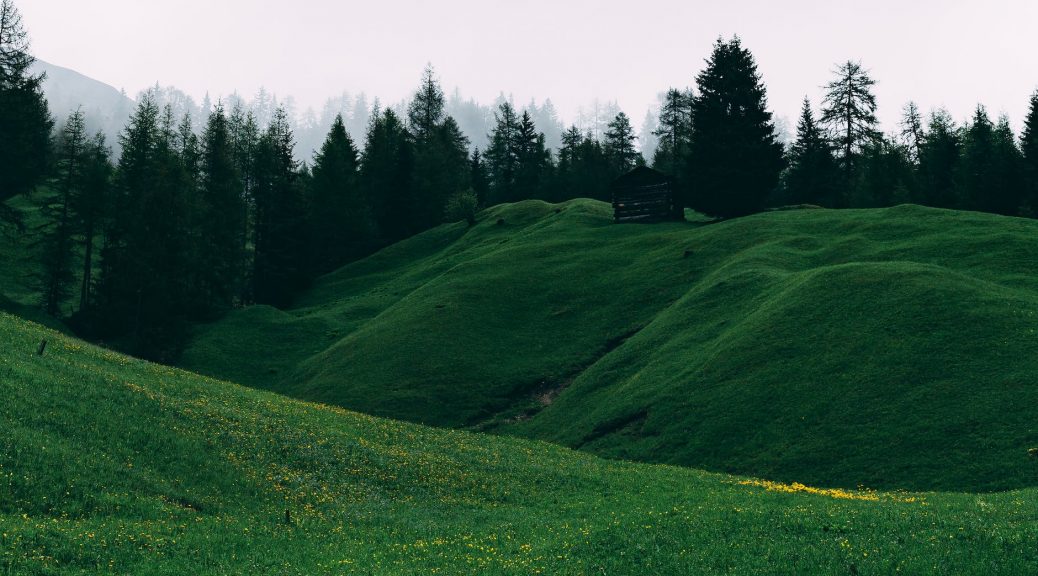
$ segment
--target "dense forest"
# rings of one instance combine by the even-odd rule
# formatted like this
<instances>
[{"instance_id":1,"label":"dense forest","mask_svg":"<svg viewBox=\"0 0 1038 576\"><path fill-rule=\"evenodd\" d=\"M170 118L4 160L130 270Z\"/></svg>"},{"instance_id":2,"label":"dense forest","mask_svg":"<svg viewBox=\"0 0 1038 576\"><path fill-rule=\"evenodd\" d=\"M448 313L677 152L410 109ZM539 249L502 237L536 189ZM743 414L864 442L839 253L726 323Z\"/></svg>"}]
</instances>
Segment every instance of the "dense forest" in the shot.
<instances>
[{"instance_id":1,"label":"dense forest","mask_svg":"<svg viewBox=\"0 0 1038 576\"><path fill-rule=\"evenodd\" d=\"M26 194L39 208L40 305L88 338L105 341L150 359L171 360L179 353L191 322L211 320L231 308L255 303L284 307L314 278L383 247L448 221L475 221L480 208L534 198L556 203L580 196L608 200L610 182L634 167L647 164L673 177L684 206L717 218L739 217L776 206L811 204L833 208L879 207L908 203L1030 217L1038 214L1038 92L1032 97L1023 132L1017 138L1007 117L992 119L982 105L961 125L942 109L924 116L915 103L906 104L898 132L885 135L879 128L873 78L859 62L838 65L817 112L806 98L792 144L781 144L753 55L738 38L718 40L693 88L667 90L651 133L655 150L645 159L630 119L621 111L601 130L568 129L548 136L529 109L521 111L505 99L499 103L489 130L475 146L448 110L448 101L431 66L424 72L414 96L402 111L376 105L366 115L363 141L356 141L340 113L310 162L295 159L296 139L284 106L260 118L240 100L207 105L204 119L179 114L157 91L144 92L118 140L118 158L104 136L87 134L85 115L76 111L59 127L52 119L21 20L12 0L0 5L0 216L5 226L24 229L23 216L5 201Z\"/></svg>"}]
</instances>

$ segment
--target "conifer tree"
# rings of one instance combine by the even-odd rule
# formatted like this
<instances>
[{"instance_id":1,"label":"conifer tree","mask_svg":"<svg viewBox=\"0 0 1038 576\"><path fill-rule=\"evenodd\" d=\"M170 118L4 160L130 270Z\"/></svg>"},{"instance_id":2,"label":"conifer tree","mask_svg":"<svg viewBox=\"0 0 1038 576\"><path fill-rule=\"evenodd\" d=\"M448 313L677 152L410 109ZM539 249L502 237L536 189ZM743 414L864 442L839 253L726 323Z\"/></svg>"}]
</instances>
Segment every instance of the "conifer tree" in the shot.
<instances>
[{"instance_id":1,"label":"conifer tree","mask_svg":"<svg viewBox=\"0 0 1038 576\"><path fill-rule=\"evenodd\" d=\"M993 212L1004 215L1018 215L1026 201L1024 194L1025 180L1023 174L1023 158L1007 116L1001 115L995 127L992 163L992 194L987 208Z\"/></svg>"},{"instance_id":2,"label":"conifer tree","mask_svg":"<svg viewBox=\"0 0 1038 576\"><path fill-rule=\"evenodd\" d=\"M200 196L198 220L200 231L200 238L204 239L204 247L199 252L195 265L200 272L199 304L206 312L230 307L242 292L241 283L244 263L243 251L246 213L245 194L242 177L238 170L230 125L222 105L218 103L209 115L201 141L200 164Z\"/></svg>"},{"instance_id":3,"label":"conifer tree","mask_svg":"<svg viewBox=\"0 0 1038 576\"><path fill-rule=\"evenodd\" d=\"M1025 188L1023 202L1027 206L1028 215L1032 217L1038 216L1038 90L1031 97L1028 112L1020 139L1022 169Z\"/></svg>"},{"instance_id":4,"label":"conifer tree","mask_svg":"<svg viewBox=\"0 0 1038 576\"><path fill-rule=\"evenodd\" d=\"M95 245L100 234L103 221L109 207L111 181L114 170L111 159L111 152L103 134L98 133L88 145L84 165L83 182L78 194L73 197L73 208L80 231L83 254L79 303L79 314L85 314L91 310L93 303L93 296L95 257Z\"/></svg>"},{"instance_id":5,"label":"conifer tree","mask_svg":"<svg viewBox=\"0 0 1038 576\"><path fill-rule=\"evenodd\" d=\"M481 208L486 206L487 199L489 191L489 176L487 172L487 168L479 149L474 150L470 159L470 173L471 187L476 196L477 202L477 206Z\"/></svg>"},{"instance_id":6,"label":"conifer tree","mask_svg":"<svg viewBox=\"0 0 1038 576\"><path fill-rule=\"evenodd\" d=\"M927 128L920 149L918 173L920 189L919 198L922 203L935 207L952 208L960 206L956 181L961 151L961 135L950 114L944 110L937 110L930 115Z\"/></svg>"},{"instance_id":7,"label":"conifer tree","mask_svg":"<svg viewBox=\"0 0 1038 576\"><path fill-rule=\"evenodd\" d=\"M964 131L964 142L958 178L959 195L963 202L962 207L969 210L990 211L994 203L994 179L995 129L984 106L978 106L970 123Z\"/></svg>"},{"instance_id":8,"label":"conifer tree","mask_svg":"<svg viewBox=\"0 0 1038 576\"><path fill-rule=\"evenodd\" d=\"M856 161L866 147L879 139L880 134L877 129L878 121L875 115L877 104L872 88L876 83L859 62L848 61L837 68L835 79L827 85L821 121L831 132L838 154L838 158L848 184L852 181Z\"/></svg>"},{"instance_id":9,"label":"conifer tree","mask_svg":"<svg viewBox=\"0 0 1038 576\"><path fill-rule=\"evenodd\" d=\"M629 119L625 113L621 112L609 124L605 135L604 150L611 169L610 175L614 178L631 170L638 165L643 163L635 145L636 136Z\"/></svg>"},{"instance_id":10,"label":"conifer tree","mask_svg":"<svg viewBox=\"0 0 1038 576\"><path fill-rule=\"evenodd\" d=\"M513 146L516 156L516 173L512 201L516 201L541 197L543 183L546 179L546 173L550 165L550 156L546 147L544 134L539 133L529 112L525 111L520 120L515 135Z\"/></svg>"},{"instance_id":11,"label":"conifer tree","mask_svg":"<svg viewBox=\"0 0 1038 576\"><path fill-rule=\"evenodd\" d=\"M306 208L298 164L293 156L294 138L285 109L279 107L274 111L271 122L256 147L255 203L253 292L256 302L281 307L287 307L296 293L305 283L306 241Z\"/></svg>"},{"instance_id":12,"label":"conifer tree","mask_svg":"<svg viewBox=\"0 0 1038 576\"><path fill-rule=\"evenodd\" d=\"M675 177L679 176L682 172L681 167L686 155L692 129L691 120L691 108L692 96L690 92L671 88L667 92L660 110L658 129L654 133L660 141L652 161L653 168Z\"/></svg>"},{"instance_id":13,"label":"conifer tree","mask_svg":"<svg viewBox=\"0 0 1038 576\"><path fill-rule=\"evenodd\" d=\"M28 192L44 177L50 161L50 135L53 123L42 88L43 75L33 75L30 70L35 60L29 51L30 45L20 14L12 0L0 0L0 136L0 221L20 221L18 214L8 209L5 201L16 195Z\"/></svg>"},{"instance_id":14,"label":"conifer tree","mask_svg":"<svg viewBox=\"0 0 1038 576\"><path fill-rule=\"evenodd\" d=\"M44 310L51 316L60 317L62 304L71 296L74 279L73 265L74 249L74 198L82 193L88 142L82 110L77 110L68 119L59 136L59 167L52 186L56 193L46 200L40 212L47 221L42 241L40 285Z\"/></svg>"},{"instance_id":15,"label":"conifer tree","mask_svg":"<svg viewBox=\"0 0 1038 576\"><path fill-rule=\"evenodd\" d=\"M372 207L379 232L386 241L391 242L405 238L414 233L409 216L413 200L414 152L410 136L397 115L390 109L381 112L376 103L367 132L361 164L361 185L363 194Z\"/></svg>"},{"instance_id":16,"label":"conifer tree","mask_svg":"<svg viewBox=\"0 0 1038 576\"><path fill-rule=\"evenodd\" d=\"M900 125L900 136L901 142L905 147L910 161L915 165L919 162L920 151L924 137L921 114L915 102L910 101L904 108Z\"/></svg>"},{"instance_id":17,"label":"conifer tree","mask_svg":"<svg viewBox=\"0 0 1038 576\"><path fill-rule=\"evenodd\" d=\"M495 115L495 126L489 136L490 144L485 152L485 156L490 176L490 205L513 201L517 198L516 189L516 180L519 169L519 151L516 147L516 143L520 140L519 131L520 121L512 105L507 101L500 104L498 111Z\"/></svg>"},{"instance_id":18,"label":"conifer tree","mask_svg":"<svg viewBox=\"0 0 1038 576\"><path fill-rule=\"evenodd\" d=\"M816 122L809 100L805 97L797 127L797 136L789 151L789 167L784 179L785 190L784 201L793 204L815 204L830 207L836 205L838 170L828 140Z\"/></svg>"},{"instance_id":19,"label":"conifer tree","mask_svg":"<svg viewBox=\"0 0 1038 576\"><path fill-rule=\"evenodd\" d=\"M761 209L765 200L774 190L784 163L782 144L777 141L771 112L767 110L766 90L762 82L753 57L737 37L729 41L718 40L704 70L697 78L697 93L692 105L692 135L686 167L690 196L686 201L687 205L706 214L723 217L733 217L752 213Z\"/></svg>"},{"instance_id":20,"label":"conifer tree","mask_svg":"<svg viewBox=\"0 0 1038 576\"><path fill-rule=\"evenodd\" d=\"M359 190L358 170L359 166L358 151L348 133L341 115L337 115L321 149L315 157L311 183L310 204L311 258L314 273L323 273L332 270L345 263L351 255L357 253L357 244L372 237L371 210Z\"/></svg>"}]
</instances>

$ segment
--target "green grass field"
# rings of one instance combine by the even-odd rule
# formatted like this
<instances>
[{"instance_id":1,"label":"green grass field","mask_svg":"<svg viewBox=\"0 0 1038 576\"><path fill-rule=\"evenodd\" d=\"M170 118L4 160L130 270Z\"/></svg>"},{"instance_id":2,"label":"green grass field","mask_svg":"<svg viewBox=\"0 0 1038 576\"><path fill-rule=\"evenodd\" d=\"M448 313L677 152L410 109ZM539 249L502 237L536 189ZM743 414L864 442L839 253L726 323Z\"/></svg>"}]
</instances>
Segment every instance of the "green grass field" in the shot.
<instances>
[{"instance_id":1,"label":"green grass field","mask_svg":"<svg viewBox=\"0 0 1038 576\"><path fill-rule=\"evenodd\" d=\"M1038 445L1038 385L1038 221L909 206L872 210L790 210L708 225L702 220L654 225L613 225L609 205L580 199L556 206L534 201L496 207L482 214L478 226L444 225L324 277L287 312L259 306L237 311L217 324L199 327L182 366L250 386L372 414L439 426L489 431L551 441L605 456L848 488L989 491L1038 486L1038 463L1027 450Z\"/></svg>"},{"instance_id":2,"label":"green grass field","mask_svg":"<svg viewBox=\"0 0 1038 576\"><path fill-rule=\"evenodd\" d=\"M1031 574L1038 570L1038 491L1029 489L992 494L858 492L779 484L667 466L618 462L540 442L400 423L289 399L118 355L0 312L0 514L0 575L100 574L169 575L198 574L574 574L978 574ZM34 355L41 338L51 342L44 357Z\"/></svg>"}]
</instances>

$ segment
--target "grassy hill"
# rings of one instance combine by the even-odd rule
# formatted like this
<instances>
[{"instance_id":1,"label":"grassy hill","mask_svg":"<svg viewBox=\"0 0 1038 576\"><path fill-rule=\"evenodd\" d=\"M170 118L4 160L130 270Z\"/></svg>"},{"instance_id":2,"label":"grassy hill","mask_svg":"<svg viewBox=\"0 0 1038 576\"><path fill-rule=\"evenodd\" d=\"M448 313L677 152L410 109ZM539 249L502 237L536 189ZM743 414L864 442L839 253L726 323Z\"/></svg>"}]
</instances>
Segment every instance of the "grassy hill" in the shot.
<instances>
[{"instance_id":1,"label":"grassy hill","mask_svg":"<svg viewBox=\"0 0 1038 576\"><path fill-rule=\"evenodd\" d=\"M602 455L826 485L923 490L999 490L1038 485L1038 464L1026 451L1038 445L1038 381L1038 221L907 206L875 210L798 210L767 213L716 224L613 225L608 205L583 199L556 206L534 201L496 207L482 214L476 227L447 224L324 277L287 312L259 306L235 312L220 323L200 328L184 359L185 367L252 386L373 414L442 426L490 430L552 441Z\"/></svg>"},{"instance_id":2,"label":"grassy hill","mask_svg":"<svg viewBox=\"0 0 1038 576\"><path fill-rule=\"evenodd\" d=\"M218 574L638 574L947 574L1034 573L1038 568L1038 493L1033 489L988 495L861 492L774 483L678 468L606 460L546 443L399 423L284 398L114 354L0 312L0 482L0 574L36 575L113 573L143 575ZM44 357L34 355L41 338L50 342Z\"/></svg>"}]
</instances>

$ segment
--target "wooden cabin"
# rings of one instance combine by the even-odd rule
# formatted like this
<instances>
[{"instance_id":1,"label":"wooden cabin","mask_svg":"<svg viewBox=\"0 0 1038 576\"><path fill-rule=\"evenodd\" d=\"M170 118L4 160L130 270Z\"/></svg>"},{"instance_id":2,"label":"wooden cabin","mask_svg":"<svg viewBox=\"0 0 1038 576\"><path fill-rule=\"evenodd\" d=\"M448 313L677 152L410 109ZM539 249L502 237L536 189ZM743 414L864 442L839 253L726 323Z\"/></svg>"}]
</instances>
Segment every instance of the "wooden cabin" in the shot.
<instances>
[{"instance_id":1,"label":"wooden cabin","mask_svg":"<svg viewBox=\"0 0 1038 576\"><path fill-rule=\"evenodd\" d=\"M672 179L662 172L644 166L636 168L615 180L611 186L611 192L615 222L654 222L676 220L684 220L684 210L675 197Z\"/></svg>"}]
</instances>

